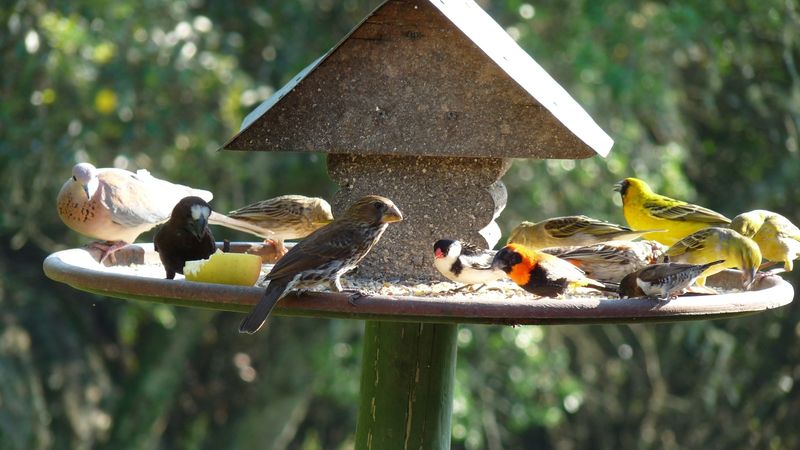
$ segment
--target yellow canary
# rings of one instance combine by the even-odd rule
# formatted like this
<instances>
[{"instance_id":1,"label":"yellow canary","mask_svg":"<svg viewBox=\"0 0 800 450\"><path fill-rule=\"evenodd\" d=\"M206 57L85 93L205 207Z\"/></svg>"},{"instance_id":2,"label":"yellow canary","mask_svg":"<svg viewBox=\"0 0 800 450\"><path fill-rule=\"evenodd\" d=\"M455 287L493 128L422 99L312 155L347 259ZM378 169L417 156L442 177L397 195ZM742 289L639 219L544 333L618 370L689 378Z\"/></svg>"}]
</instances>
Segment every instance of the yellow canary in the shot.
<instances>
[{"instance_id":1,"label":"yellow canary","mask_svg":"<svg viewBox=\"0 0 800 450\"><path fill-rule=\"evenodd\" d=\"M635 230L660 229L665 231L647 233L642 238L654 240L669 246L674 244L685 237L697 231L710 227L727 227L731 220L712 210L696 205L654 193L647 183L637 178L626 178L615 185L615 190L621 193L623 208L623 213L629 226Z\"/></svg>"},{"instance_id":2,"label":"yellow canary","mask_svg":"<svg viewBox=\"0 0 800 450\"><path fill-rule=\"evenodd\" d=\"M537 223L525 221L513 229L506 244L519 244L534 249L553 247L582 246L617 240L633 240L652 230L638 231L631 230L630 228L581 215L550 218Z\"/></svg>"},{"instance_id":3,"label":"yellow canary","mask_svg":"<svg viewBox=\"0 0 800 450\"><path fill-rule=\"evenodd\" d=\"M697 264L706 264L720 259L722 263L714 265L706 269L698 279L697 284L704 286L707 277L728 268L738 268L742 270L742 289L748 289L753 282L762 257L758 246L753 240L727 228L709 227L694 233L677 242L665 252L670 262Z\"/></svg>"},{"instance_id":4,"label":"yellow canary","mask_svg":"<svg viewBox=\"0 0 800 450\"><path fill-rule=\"evenodd\" d=\"M800 229L785 217L779 214L765 210L754 210L738 215L733 219L730 228L746 236L752 238L759 246L763 257L771 261L783 262L785 271L793 270L793 260L800 258Z\"/></svg>"}]
</instances>

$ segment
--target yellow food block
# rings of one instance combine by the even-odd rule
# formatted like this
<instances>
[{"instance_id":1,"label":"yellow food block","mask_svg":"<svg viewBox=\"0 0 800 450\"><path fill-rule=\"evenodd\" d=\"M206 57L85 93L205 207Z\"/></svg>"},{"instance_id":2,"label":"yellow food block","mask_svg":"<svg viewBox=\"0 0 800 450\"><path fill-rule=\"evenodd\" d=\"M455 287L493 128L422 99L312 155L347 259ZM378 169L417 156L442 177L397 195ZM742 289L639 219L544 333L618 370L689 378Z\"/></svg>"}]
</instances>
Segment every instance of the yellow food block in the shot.
<instances>
[{"instance_id":1,"label":"yellow food block","mask_svg":"<svg viewBox=\"0 0 800 450\"><path fill-rule=\"evenodd\" d=\"M211 283L248 286L254 285L259 278L262 260L260 256L240 253L224 253L219 250L208 259L187 261L183 269L186 280Z\"/></svg>"}]
</instances>

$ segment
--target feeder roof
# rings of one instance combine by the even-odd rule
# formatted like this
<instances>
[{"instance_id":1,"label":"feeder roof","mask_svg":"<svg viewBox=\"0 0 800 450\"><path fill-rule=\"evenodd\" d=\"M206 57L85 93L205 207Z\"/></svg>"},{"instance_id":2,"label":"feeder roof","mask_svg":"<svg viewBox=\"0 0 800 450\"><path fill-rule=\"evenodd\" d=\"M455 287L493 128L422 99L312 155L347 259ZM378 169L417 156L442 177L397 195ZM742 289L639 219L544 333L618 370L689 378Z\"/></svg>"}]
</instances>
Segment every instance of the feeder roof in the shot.
<instances>
[{"instance_id":1,"label":"feeder roof","mask_svg":"<svg viewBox=\"0 0 800 450\"><path fill-rule=\"evenodd\" d=\"M388 0L369 15L335 47L312 63L246 117L238 134L225 145L225 149L396 155L577 159L599 154L605 157L614 143L580 105L485 12L471 0Z\"/></svg>"}]
</instances>

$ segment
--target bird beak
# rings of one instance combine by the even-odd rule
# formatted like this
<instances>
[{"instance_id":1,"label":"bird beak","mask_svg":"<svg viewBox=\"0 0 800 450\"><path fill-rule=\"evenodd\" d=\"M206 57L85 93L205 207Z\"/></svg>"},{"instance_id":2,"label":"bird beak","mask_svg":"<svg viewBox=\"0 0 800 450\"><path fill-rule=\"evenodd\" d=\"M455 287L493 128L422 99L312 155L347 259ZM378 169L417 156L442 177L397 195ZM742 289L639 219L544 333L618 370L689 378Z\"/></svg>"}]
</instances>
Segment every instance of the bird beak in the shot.
<instances>
[{"instance_id":1,"label":"bird beak","mask_svg":"<svg viewBox=\"0 0 800 450\"><path fill-rule=\"evenodd\" d=\"M749 290L754 283L756 276L757 268L753 268L749 270L742 270L742 285L744 290Z\"/></svg>"},{"instance_id":2,"label":"bird beak","mask_svg":"<svg viewBox=\"0 0 800 450\"><path fill-rule=\"evenodd\" d=\"M382 215L381 220L384 223L389 223L401 221L403 220L403 216L400 210L396 206L392 206L387 212Z\"/></svg>"},{"instance_id":3,"label":"bird beak","mask_svg":"<svg viewBox=\"0 0 800 450\"><path fill-rule=\"evenodd\" d=\"M193 235L199 240L201 240L208 223L207 217L202 216L193 221L190 229Z\"/></svg>"},{"instance_id":4,"label":"bird beak","mask_svg":"<svg viewBox=\"0 0 800 450\"><path fill-rule=\"evenodd\" d=\"M99 181L96 176L88 181L85 185L82 185L83 190L87 196L88 199L91 199L94 194L98 189Z\"/></svg>"},{"instance_id":5,"label":"bird beak","mask_svg":"<svg viewBox=\"0 0 800 450\"><path fill-rule=\"evenodd\" d=\"M311 223L315 226L320 227L328 224L332 222L332 220L325 220L321 221L314 221Z\"/></svg>"},{"instance_id":6,"label":"bird beak","mask_svg":"<svg viewBox=\"0 0 800 450\"><path fill-rule=\"evenodd\" d=\"M435 258L437 259L442 258L445 256L441 249L437 248L436 250L435 248Z\"/></svg>"},{"instance_id":7,"label":"bird beak","mask_svg":"<svg viewBox=\"0 0 800 450\"><path fill-rule=\"evenodd\" d=\"M619 181L614 185L613 190L616 192L621 192L623 187L623 181Z\"/></svg>"}]
</instances>

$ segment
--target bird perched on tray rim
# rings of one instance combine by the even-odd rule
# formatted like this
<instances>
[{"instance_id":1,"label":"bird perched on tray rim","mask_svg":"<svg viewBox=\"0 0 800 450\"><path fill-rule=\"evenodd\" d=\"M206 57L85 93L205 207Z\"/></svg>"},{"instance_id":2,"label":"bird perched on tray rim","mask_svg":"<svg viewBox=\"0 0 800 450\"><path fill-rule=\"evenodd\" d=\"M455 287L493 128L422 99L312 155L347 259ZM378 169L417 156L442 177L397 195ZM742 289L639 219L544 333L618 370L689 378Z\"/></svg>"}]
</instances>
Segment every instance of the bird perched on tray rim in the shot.
<instances>
[{"instance_id":1,"label":"bird perched on tray rim","mask_svg":"<svg viewBox=\"0 0 800 450\"><path fill-rule=\"evenodd\" d=\"M208 219L211 214L211 207L206 201L199 197L189 196L182 199L176 204L168 221L158 228L154 237L154 247L165 269L167 279L174 279L176 273L183 273L183 267L187 261L206 259L217 250L213 235L208 227Z\"/></svg>"},{"instance_id":2,"label":"bird perched on tray rim","mask_svg":"<svg viewBox=\"0 0 800 450\"><path fill-rule=\"evenodd\" d=\"M343 215L335 219L329 224L318 229L292 247L275 265L265 278L269 281L263 296L241 323L240 332L255 333L264 323L277 301L294 289L305 289L321 283L328 284L331 289L338 292L343 290L340 280L341 276L355 267L379 240L389 224L403 219L402 213L390 199L375 195L368 195L354 202Z\"/></svg>"}]
</instances>

